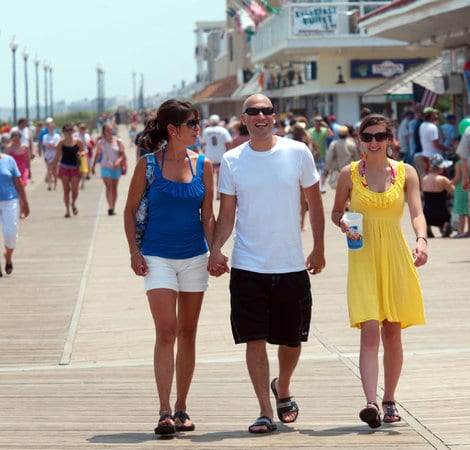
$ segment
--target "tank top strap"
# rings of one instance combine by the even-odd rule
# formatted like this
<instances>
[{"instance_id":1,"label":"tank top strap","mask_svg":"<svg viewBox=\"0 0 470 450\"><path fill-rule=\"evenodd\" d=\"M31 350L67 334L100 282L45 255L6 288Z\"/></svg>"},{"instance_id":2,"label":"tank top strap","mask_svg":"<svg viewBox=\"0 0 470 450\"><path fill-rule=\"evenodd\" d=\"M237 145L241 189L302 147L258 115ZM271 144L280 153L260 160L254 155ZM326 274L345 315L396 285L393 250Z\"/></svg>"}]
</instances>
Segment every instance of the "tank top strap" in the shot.
<instances>
[{"instance_id":1,"label":"tank top strap","mask_svg":"<svg viewBox=\"0 0 470 450\"><path fill-rule=\"evenodd\" d=\"M202 178L204 170L204 165L205 155L201 154L198 155L198 156L196 172L196 176L197 176L200 178Z\"/></svg>"}]
</instances>

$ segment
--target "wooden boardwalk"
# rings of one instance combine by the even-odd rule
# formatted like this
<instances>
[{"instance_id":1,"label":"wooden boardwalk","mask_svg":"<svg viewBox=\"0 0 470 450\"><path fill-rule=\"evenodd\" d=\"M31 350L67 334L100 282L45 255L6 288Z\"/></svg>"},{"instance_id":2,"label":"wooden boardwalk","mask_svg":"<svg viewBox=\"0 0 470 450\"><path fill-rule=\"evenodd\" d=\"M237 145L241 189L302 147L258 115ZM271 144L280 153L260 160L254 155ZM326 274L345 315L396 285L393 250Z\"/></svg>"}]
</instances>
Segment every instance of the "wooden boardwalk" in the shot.
<instances>
[{"instance_id":1,"label":"wooden boardwalk","mask_svg":"<svg viewBox=\"0 0 470 450\"><path fill-rule=\"evenodd\" d=\"M197 366L187 408L197 427L194 432L182 434L173 440L157 439L153 434L158 409L152 367L154 331L141 280L131 273L122 222L122 212L130 176L121 178L119 189L118 216L108 217L101 179L96 175L79 194L79 215L68 219L63 219L62 190L48 192L43 181L44 163L36 158L33 162L34 183L27 187L32 211L30 218L21 222L19 242L14 255L15 271L0 279L0 449L144 449L148 448L259 449L323 448L336 449L396 448L419 449L470 449L470 305L469 298L470 240L435 239L430 242L430 262L419 270L426 302L427 325L404 330L405 363L397 395L403 422L371 430L357 418L364 401L358 373L358 331L349 328L345 296L346 252L344 237L327 219L327 269L312 279L314 303L310 340L305 345L292 387L300 408L299 419L291 426L279 424L279 431L269 435L250 435L246 428L257 416L258 408L244 362L244 346L233 345L229 322L228 276L210 280L210 288L205 298L199 329ZM328 191L323 198L328 219L335 193ZM272 376L276 375L276 351L271 347ZM408 242L413 242L413 232L406 221ZM305 250L311 246L309 233L305 233ZM129 151L129 158L133 162L134 151Z\"/></svg>"}]
</instances>

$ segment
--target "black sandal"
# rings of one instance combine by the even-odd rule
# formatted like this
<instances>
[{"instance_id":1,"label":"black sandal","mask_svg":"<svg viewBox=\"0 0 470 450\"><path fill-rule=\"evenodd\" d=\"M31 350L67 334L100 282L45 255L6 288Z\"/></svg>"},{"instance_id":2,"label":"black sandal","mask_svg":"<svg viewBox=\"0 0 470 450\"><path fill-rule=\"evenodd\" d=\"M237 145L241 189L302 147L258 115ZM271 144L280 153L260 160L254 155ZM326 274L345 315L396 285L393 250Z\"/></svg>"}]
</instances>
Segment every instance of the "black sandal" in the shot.
<instances>
[{"instance_id":1,"label":"black sandal","mask_svg":"<svg viewBox=\"0 0 470 450\"><path fill-rule=\"evenodd\" d=\"M398 413L398 411L396 407L395 401L382 401L382 406L384 410L383 422L388 423L393 423L401 421L401 417Z\"/></svg>"},{"instance_id":2,"label":"black sandal","mask_svg":"<svg viewBox=\"0 0 470 450\"><path fill-rule=\"evenodd\" d=\"M365 408L362 409L359 414L360 419L368 424L370 428L377 428L381 426L381 422L379 408L376 402L368 402Z\"/></svg>"},{"instance_id":3,"label":"black sandal","mask_svg":"<svg viewBox=\"0 0 470 450\"><path fill-rule=\"evenodd\" d=\"M168 413L164 413L160 418L157 426L154 431L156 435L174 435L176 432L176 428L175 426L173 417ZM173 423L170 422L171 419Z\"/></svg>"},{"instance_id":4,"label":"black sandal","mask_svg":"<svg viewBox=\"0 0 470 450\"><path fill-rule=\"evenodd\" d=\"M256 419L256 420L248 429L250 433L259 434L264 434L272 432L278 429L275 423L267 416L261 416ZM265 429L259 430L255 429L255 427L265 427Z\"/></svg>"},{"instance_id":5,"label":"black sandal","mask_svg":"<svg viewBox=\"0 0 470 450\"><path fill-rule=\"evenodd\" d=\"M280 421L284 423L290 423L294 422L297 418L299 413L299 409L294 397L292 396L283 398L279 398L276 386L277 378L274 378L271 383L271 389L275 397L276 403L277 414ZM294 412L295 416L293 420L288 421L284 419L283 415L290 412Z\"/></svg>"},{"instance_id":6,"label":"black sandal","mask_svg":"<svg viewBox=\"0 0 470 450\"><path fill-rule=\"evenodd\" d=\"M13 265L11 261L10 263L6 263L5 266L5 273L7 274L11 274L13 271Z\"/></svg>"},{"instance_id":7,"label":"black sandal","mask_svg":"<svg viewBox=\"0 0 470 450\"><path fill-rule=\"evenodd\" d=\"M176 422L176 418L180 421L181 425L177 425L175 421L175 425L176 431L192 431L195 429L195 425L196 424L192 423L189 425L185 425L186 420L191 420L189 416L186 412L182 411L178 411L173 416Z\"/></svg>"}]
</instances>

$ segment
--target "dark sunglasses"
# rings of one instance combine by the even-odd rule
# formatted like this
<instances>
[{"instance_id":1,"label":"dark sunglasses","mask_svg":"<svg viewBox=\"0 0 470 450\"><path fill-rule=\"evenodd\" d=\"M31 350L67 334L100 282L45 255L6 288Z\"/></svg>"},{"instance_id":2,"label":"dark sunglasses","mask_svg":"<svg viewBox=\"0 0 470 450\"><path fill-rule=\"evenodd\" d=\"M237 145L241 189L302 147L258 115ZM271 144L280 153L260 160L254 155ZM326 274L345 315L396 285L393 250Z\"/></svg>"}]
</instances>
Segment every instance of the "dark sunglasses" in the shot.
<instances>
[{"instance_id":1,"label":"dark sunglasses","mask_svg":"<svg viewBox=\"0 0 470 450\"><path fill-rule=\"evenodd\" d=\"M380 132L375 134L367 133L362 133L361 132L360 137L363 142L370 143L375 137L376 142L382 142L388 139L389 135L387 132Z\"/></svg>"},{"instance_id":2,"label":"dark sunglasses","mask_svg":"<svg viewBox=\"0 0 470 450\"><path fill-rule=\"evenodd\" d=\"M262 107L264 108L248 107L250 108L246 108L245 113L246 114L250 116L255 116L259 115L260 111L263 115L268 116L273 114L274 112L274 108L272 107Z\"/></svg>"},{"instance_id":3,"label":"dark sunglasses","mask_svg":"<svg viewBox=\"0 0 470 450\"><path fill-rule=\"evenodd\" d=\"M191 120L187 120L184 124L189 128L193 130L195 130L200 126L200 122L199 119L189 119Z\"/></svg>"},{"instance_id":4,"label":"dark sunglasses","mask_svg":"<svg viewBox=\"0 0 470 450\"><path fill-rule=\"evenodd\" d=\"M73 130L73 128L64 128L64 132L74 131Z\"/></svg>"}]
</instances>

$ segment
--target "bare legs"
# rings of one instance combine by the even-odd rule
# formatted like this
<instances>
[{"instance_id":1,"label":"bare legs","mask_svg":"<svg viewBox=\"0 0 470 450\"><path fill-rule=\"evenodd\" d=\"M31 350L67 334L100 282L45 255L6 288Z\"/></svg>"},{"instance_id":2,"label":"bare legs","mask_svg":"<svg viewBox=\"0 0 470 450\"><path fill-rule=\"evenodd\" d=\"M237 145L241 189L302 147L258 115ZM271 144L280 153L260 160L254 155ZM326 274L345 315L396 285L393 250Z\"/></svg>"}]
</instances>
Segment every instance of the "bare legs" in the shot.
<instances>
[{"instance_id":1,"label":"bare legs","mask_svg":"<svg viewBox=\"0 0 470 450\"><path fill-rule=\"evenodd\" d=\"M52 163L46 163L47 167L47 171L46 180L48 184L48 190L52 189L52 184L53 182L54 190L56 189L57 181L57 173Z\"/></svg>"},{"instance_id":2,"label":"bare legs","mask_svg":"<svg viewBox=\"0 0 470 450\"><path fill-rule=\"evenodd\" d=\"M247 342L246 353L246 360L249 373L260 407L260 416L266 416L273 419L273 411L270 399L270 387L269 364L266 348L266 340L256 340ZM289 347L280 345L278 349L279 375L277 383L277 387L279 398L290 397L289 387L291 378L296 367L301 353L301 346L295 347ZM284 419L288 422L295 419L295 412L284 414ZM264 427L264 425L259 427L250 427L255 431Z\"/></svg>"},{"instance_id":3,"label":"bare legs","mask_svg":"<svg viewBox=\"0 0 470 450\"><path fill-rule=\"evenodd\" d=\"M78 213L78 209L76 207L76 201L78 197L79 187L80 178L78 177L60 176L62 182L64 194L63 196L64 202L66 209L66 213L65 217L70 217L70 210L71 206L74 215Z\"/></svg>"},{"instance_id":4,"label":"bare legs","mask_svg":"<svg viewBox=\"0 0 470 450\"><path fill-rule=\"evenodd\" d=\"M204 292L182 292L178 294L174 291L169 289L155 289L147 292L148 299L156 330L156 339L154 355L154 369L158 395L160 402L160 415L172 412L170 401L171 388L174 374L176 371L176 382L177 394L174 411L186 411L186 401L194 372L195 362L195 346L197 327ZM177 341L176 360L174 354L174 345Z\"/></svg>"},{"instance_id":5,"label":"bare legs","mask_svg":"<svg viewBox=\"0 0 470 450\"><path fill-rule=\"evenodd\" d=\"M376 402L379 366L378 365L378 355L380 340L380 333L378 321L368 321L361 324L361 338L359 363L361 378L363 389L367 402ZM401 372L403 361L403 354L401 338L401 323L384 321L381 333L384 352L383 362L384 368L384 401L395 401L395 393Z\"/></svg>"},{"instance_id":6,"label":"bare legs","mask_svg":"<svg viewBox=\"0 0 470 450\"><path fill-rule=\"evenodd\" d=\"M105 185L106 191L106 197L108 205L108 215L114 215L114 212L117 199L118 191L117 191L119 179L113 179L109 177L103 177L103 181Z\"/></svg>"}]
</instances>

